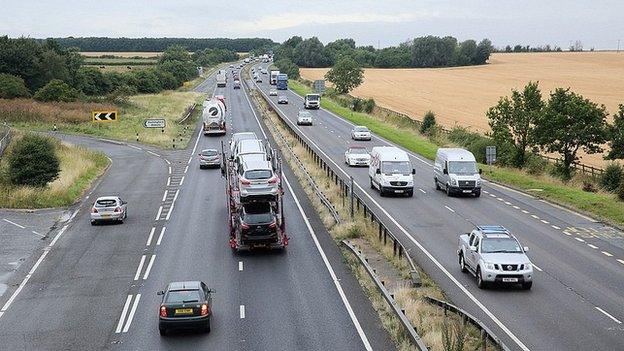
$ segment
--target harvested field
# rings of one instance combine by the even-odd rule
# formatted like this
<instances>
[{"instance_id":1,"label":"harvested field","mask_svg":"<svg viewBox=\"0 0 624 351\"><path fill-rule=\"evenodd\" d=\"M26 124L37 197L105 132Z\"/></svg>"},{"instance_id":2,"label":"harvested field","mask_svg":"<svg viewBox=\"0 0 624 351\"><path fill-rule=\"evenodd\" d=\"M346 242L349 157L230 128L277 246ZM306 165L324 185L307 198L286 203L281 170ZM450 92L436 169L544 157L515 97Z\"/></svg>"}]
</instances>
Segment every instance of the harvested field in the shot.
<instances>
[{"instance_id":1,"label":"harvested field","mask_svg":"<svg viewBox=\"0 0 624 351\"><path fill-rule=\"evenodd\" d=\"M86 57L99 57L103 55L111 55L119 57L126 57L124 58L134 57L153 58L159 56L162 52L81 52L80 54Z\"/></svg>"},{"instance_id":2,"label":"harvested field","mask_svg":"<svg viewBox=\"0 0 624 351\"><path fill-rule=\"evenodd\" d=\"M458 124L479 131L489 130L485 113L502 95L509 95L512 88L520 89L529 81L539 81L544 97L548 98L548 92L558 87L569 87L574 91L598 103L605 105L610 114L616 112L618 104L624 103L624 78L624 53L608 52L593 52L567 53L531 53L493 54L488 65L481 66L429 69L365 69L365 83L351 93L356 96L370 98L374 98L378 105L398 111L420 119L428 109L434 111L438 122L449 127ZM328 69L301 69L302 78L311 80L320 79ZM600 155L585 155L580 162L603 167L605 163Z\"/></svg>"}]
</instances>

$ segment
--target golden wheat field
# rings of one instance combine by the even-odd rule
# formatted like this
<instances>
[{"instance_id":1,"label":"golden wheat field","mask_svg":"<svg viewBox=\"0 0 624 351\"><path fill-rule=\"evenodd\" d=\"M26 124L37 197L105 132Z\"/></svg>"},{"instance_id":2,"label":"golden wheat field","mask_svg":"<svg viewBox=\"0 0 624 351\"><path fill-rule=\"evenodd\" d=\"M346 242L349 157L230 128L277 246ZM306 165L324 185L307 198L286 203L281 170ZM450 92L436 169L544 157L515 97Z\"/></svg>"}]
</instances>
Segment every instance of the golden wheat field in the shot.
<instances>
[{"instance_id":1,"label":"golden wheat field","mask_svg":"<svg viewBox=\"0 0 624 351\"><path fill-rule=\"evenodd\" d=\"M111 55L119 57L123 57L127 58L134 57L153 58L159 56L162 52L80 52L81 55L87 57L99 57L103 55Z\"/></svg>"},{"instance_id":2,"label":"golden wheat field","mask_svg":"<svg viewBox=\"0 0 624 351\"><path fill-rule=\"evenodd\" d=\"M359 97L374 98L377 104L409 115L419 120L427 110L435 111L437 122L448 127L458 124L483 132L489 130L485 112L504 95L509 95L512 88L521 89L528 81L539 81L545 100L550 91L558 87L569 87L574 91L598 103L605 105L610 114L616 112L619 104L624 104L624 52L591 52L567 53L532 53L492 54L488 65L467 67L424 69L365 69L365 82L351 93ZM301 69L302 77L309 80L322 79L327 69ZM604 166L601 155L587 155L580 161L589 164Z\"/></svg>"}]
</instances>

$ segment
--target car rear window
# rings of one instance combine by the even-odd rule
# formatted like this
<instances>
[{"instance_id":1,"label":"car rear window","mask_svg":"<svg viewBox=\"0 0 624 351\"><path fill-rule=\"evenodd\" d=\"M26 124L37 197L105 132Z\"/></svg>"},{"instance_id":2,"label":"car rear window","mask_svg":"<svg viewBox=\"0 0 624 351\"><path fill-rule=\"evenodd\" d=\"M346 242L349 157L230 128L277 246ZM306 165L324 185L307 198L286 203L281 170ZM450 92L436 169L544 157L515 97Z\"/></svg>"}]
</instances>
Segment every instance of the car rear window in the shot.
<instances>
[{"instance_id":1,"label":"car rear window","mask_svg":"<svg viewBox=\"0 0 624 351\"><path fill-rule=\"evenodd\" d=\"M200 302L201 298L199 290L171 290L167 295L165 302L170 303L185 303Z\"/></svg>"},{"instance_id":2,"label":"car rear window","mask_svg":"<svg viewBox=\"0 0 624 351\"><path fill-rule=\"evenodd\" d=\"M217 155L217 151L215 150L203 150L202 153L203 156L215 156Z\"/></svg>"},{"instance_id":3,"label":"car rear window","mask_svg":"<svg viewBox=\"0 0 624 351\"><path fill-rule=\"evenodd\" d=\"M249 180L255 180L268 179L272 177L272 171L270 170L249 170L245 172L245 178Z\"/></svg>"},{"instance_id":4,"label":"car rear window","mask_svg":"<svg viewBox=\"0 0 624 351\"><path fill-rule=\"evenodd\" d=\"M265 203L258 204L248 205L244 207L243 217L243 221L248 224L259 224L271 222L273 219L273 215L269 205Z\"/></svg>"},{"instance_id":5,"label":"car rear window","mask_svg":"<svg viewBox=\"0 0 624 351\"><path fill-rule=\"evenodd\" d=\"M103 200L97 200L96 203L96 207L108 207L115 206L117 203L117 201L113 199L105 199Z\"/></svg>"}]
</instances>

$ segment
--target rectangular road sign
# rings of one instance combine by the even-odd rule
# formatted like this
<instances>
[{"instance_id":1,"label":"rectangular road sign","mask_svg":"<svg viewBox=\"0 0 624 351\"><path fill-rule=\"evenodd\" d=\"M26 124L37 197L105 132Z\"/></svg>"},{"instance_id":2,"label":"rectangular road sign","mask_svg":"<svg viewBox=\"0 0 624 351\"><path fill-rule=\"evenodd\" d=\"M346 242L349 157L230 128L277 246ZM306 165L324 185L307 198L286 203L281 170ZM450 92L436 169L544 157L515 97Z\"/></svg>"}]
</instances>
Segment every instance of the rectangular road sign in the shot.
<instances>
[{"instance_id":1,"label":"rectangular road sign","mask_svg":"<svg viewBox=\"0 0 624 351\"><path fill-rule=\"evenodd\" d=\"M117 121L119 116L118 117L118 112L115 110L111 110L109 111L92 111L92 122L110 122Z\"/></svg>"},{"instance_id":2,"label":"rectangular road sign","mask_svg":"<svg viewBox=\"0 0 624 351\"><path fill-rule=\"evenodd\" d=\"M497 155L496 154L496 146L486 146L486 161L488 165L491 165L496 162Z\"/></svg>"},{"instance_id":3,"label":"rectangular road sign","mask_svg":"<svg viewBox=\"0 0 624 351\"><path fill-rule=\"evenodd\" d=\"M166 124L166 120L161 118L156 118L152 119L146 119L143 124L145 128L165 128Z\"/></svg>"},{"instance_id":4,"label":"rectangular road sign","mask_svg":"<svg viewBox=\"0 0 624 351\"><path fill-rule=\"evenodd\" d=\"M319 93L321 93L325 91L325 80L315 80L313 86L315 91Z\"/></svg>"}]
</instances>

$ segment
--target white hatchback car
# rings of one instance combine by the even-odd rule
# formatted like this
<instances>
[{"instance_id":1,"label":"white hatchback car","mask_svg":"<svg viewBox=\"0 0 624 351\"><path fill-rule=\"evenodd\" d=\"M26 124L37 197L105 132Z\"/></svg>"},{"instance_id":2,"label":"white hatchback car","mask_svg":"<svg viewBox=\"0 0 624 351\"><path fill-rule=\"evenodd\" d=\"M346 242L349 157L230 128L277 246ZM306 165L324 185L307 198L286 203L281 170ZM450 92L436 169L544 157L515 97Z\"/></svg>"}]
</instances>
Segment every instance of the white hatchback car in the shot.
<instances>
[{"instance_id":1,"label":"white hatchback car","mask_svg":"<svg viewBox=\"0 0 624 351\"><path fill-rule=\"evenodd\" d=\"M366 140L370 141L371 139L371 133L369 129L365 126L356 126L352 129L351 134L351 138L354 140Z\"/></svg>"},{"instance_id":2,"label":"white hatchback car","mask_svg":"<svg viewBox=\"0 0 624 351\"><path fill-rule=\"evenodd\" d=\"M91 223L93 225L102 222L115 222L122 223L127 217L127 202L122 200L119 196L105 196L97 199L92 207L90 215Z\"/></svg>"},{"instance_id":3,"label":"white hatchback car","mask_svg":"<svg viewBox=\"0 0 624 351\"><path fill-rule=\"evenodd\" d=\"M269 91L269 95L272 96L278 96L278 94L277 90L272 89L272 90Z\"/></svg>"},{"instance_id":4,"label":"white hatchback car","mask_svg":"<svg viewBox=\"0 0 624 351\"><path fill-rule=\"evenodd\" d=\"M297 125L308 125L312 126L313 124L313 118L311 113L307 111L303 110L300 110L297 115Z\"/></svg>"},{"instance_id":5,"label":"white hatchback car","mask_svg":"<svg viewBox=\"0 0 624 351\"><path fill-rule=\"evenodd\" d=\"M367 149L362 146L354 145L350 147L345 151L345 163L349 166L369 166L371 157Z\"/></svg>"}]
</instances>

